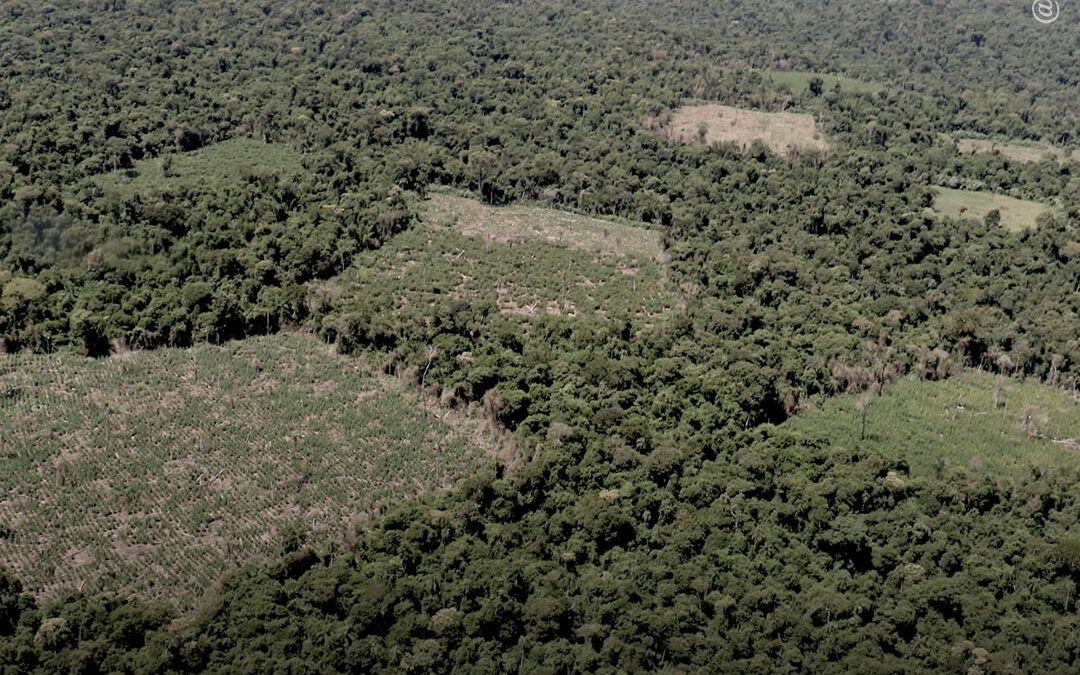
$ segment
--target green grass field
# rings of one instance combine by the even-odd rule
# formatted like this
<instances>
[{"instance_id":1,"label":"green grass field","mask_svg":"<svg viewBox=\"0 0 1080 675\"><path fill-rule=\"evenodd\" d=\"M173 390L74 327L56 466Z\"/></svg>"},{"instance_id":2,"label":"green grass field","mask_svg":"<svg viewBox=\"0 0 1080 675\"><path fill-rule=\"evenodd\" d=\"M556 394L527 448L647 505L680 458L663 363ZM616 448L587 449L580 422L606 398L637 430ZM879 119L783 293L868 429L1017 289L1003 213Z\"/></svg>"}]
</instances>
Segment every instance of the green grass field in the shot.
<instances>
[{"instance_id":1,"label":"green grass field","mask_svg":"<svg viewBox=\"0 0 1080 675\"><path fill-rule=\"evenodd\" d=\"M173 153L135 162L133 169L115 171L90 178L107 193L114 192L121 194L151 194L167 190L181 190L197 186L218 188L244 180L251 173L277 173L282 176L299 174L303 171L299 155L286 145L261 142L250 138L241 137L215 143L191 152Z\"/></svg>"},{"instance_id":2,"label":"green grass field","mask_svg":"<svg viewBox=\"0 0 1080 675\"><path fill-rule=\"evenodd\" d=\"M1001 224L1013 232L1036 228L1037 217L1046 211L1052 211L1052 207L1036 202L1018 199L989 192L964 190L941 187L934 187L935 193L934 210L943 215L955 218L971 218L982 219L991 211L996 209L1001 213Z\"/></svg>"},{"instance_id":3,"label":"green grass field","mask_svg":"<svg viewBox=\"0 0 1080 675\"><path fill-rule=\"evenodd\" d=\"M785 84L791 89L792 93L799 94L808 90L809 83L815 76L823 81L822 89L826 92L831 91L839 84L841 91L856 93L867 93L872 94L882 90L882 86L876 83L859 80L845 76L803 71L785 71L770 70L762 72L769 79L778 84Z\"/></svg>"},{"instance_id":4,"label":"green grass field","mask_svg":"<svg viewBox=\"0 0 1080 675\"><path fill-rule=\"evenodd\" d=\"M907 377L886 385L883 395L874 397L867 415L867 438L860 441L861 419L856 406L860 396L850 395L815 400L816 408L800 414L783 423L786 429L810 433L823 432L839 446L873 451L890 460L907 460L913 475L931 476L940 460L978 472L993 474L1015 473L1036 465L1046 471L1058 467L1080 465L1080 404L1067 395L1037 383L1005 379L995 408L994 401L995 375L967 370L964 374L936 383Z\"/></svg>"},{"instance_id":5,"label":"green grass field","mask_svg":"<svg viewBox=\"0 0 1080 675\"><path fill-rule=\"evenodd\" d=\"M666 315L677 304L666 275L657 231L550 209L531 207L489 207L477 201L444 194L432 194L425 222L395 237L379 249L360 253L351 269L326 285L336 288L335 293L381 293L394 298L394 310L407 306L430 306L448 297L470 301L492 301L502 313L528 318L543 314L569 316L634 316L646 325Z\"/></svg>"},{"instance_id":6,"label":"green grass field","mask_svg":"<svg viewBox=\"0 0 1080 675\"><path fill-rule=\"evenodd\" d=\"M13 569L32 591L50 596L60 589L115 590L169 599L185 607L235 564L275 552L283 527L295 525L310 533L311 544L346 542L358 520L380 503L448 485L481 466L495 449L463 425L452 425L421 407L419 399L384 377L373 377L359 359L333 355L318 339L300 334L283 334L216 346L129 353L101 360L87 360L74 355L8 356L0 360L0 515L0 564Z\"/></svg>"}]
</instances>

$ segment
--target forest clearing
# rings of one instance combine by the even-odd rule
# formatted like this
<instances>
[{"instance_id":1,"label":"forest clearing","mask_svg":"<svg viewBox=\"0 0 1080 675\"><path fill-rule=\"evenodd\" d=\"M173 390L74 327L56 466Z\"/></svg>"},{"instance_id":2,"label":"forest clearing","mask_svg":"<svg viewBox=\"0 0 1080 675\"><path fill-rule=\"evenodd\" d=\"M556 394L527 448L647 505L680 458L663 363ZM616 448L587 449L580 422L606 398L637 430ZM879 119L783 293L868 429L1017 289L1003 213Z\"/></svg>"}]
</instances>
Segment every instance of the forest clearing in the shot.
<instances>
[{"instance_id":1,"label":"forest clearing","mask_svg":"<svg viewBox=\"0 0 1080 675\"><path fill-rule=\"evenodd\" d=\"M294 332L221 345L130 353L105 360L88 360L71 354L9 357L0 366L0 450L8 469L0 477L0 563L17 571L32 590L51 598L63 590L136 592L187 606L227 571L250 560L278 554L288 531L304 532L303 542L347 547L356 523L373 517L382 503L452 485L456 477L471 474L497 453L487 437L455 429L438 410L424 410L418 397L364 366L361 360L333 355L317 338Z\"/></svg>"},{"instance_id":2,"label":"forest clearing","mask_svg":"<svg viewBox=\"0 0 1080 675\"><path fill-rule=\"evenodd\" d=\"M789 419L784 426L790 429L825 434L838 446L874 452L891 462L907 462L913 477L938 476L945 467L962 467L976 476L1004 477L1036 466L1043 471L1080 468L1080 405L1072 395L1036 382L1024 382L972 369L944 380L932 382L905 376L888 384L881 395L843 395L815 401L814 407ZM866 408L866 439L862 439L860 401Z\"/></svg>"},{"instance_id":3,"label":"forest clearing","mask_svg":"<svg viewBox=\"0 0 1080 675\"><path fill-rule=\"evenodd\" d=\"M476 200L441 194L432 194L423 223L399 235L378 250L361 253L354 267L322 286L329 294L365 297L369 306L417 310L435 307L448 299L496 307L501 313L526 318L532 316L635 315L649 322L668 315L677 304L662 258L657 231L533 206L490 207Z\"/></svg>"},{"instance_id":4,"label":"forest clearing","mask_svg":"<svg viewBox=\"0 0 1080 675\"><path fill-rule=\"evenodd\" d=\"M802 71L767 70L762 73L777 84L784 84L788 86L793 94L801 94L807 91L814 80L820 80L821 92L833 92L838 87L842 92L869 94L875 94L883 89L882 85L874 82L868 82L850 77L825 73Z\"/></svg>"},{"instance_id":5,"label":"forest clearing","mask_svg":"<svg viewBox=\"0 0 1080 675\"><path fill-rule=\"evenodd\" d=\"M984 191L965 190L942 187L934 187L936 194L933 209L947 217L984 219L991 211L998 210L1001 224L1011 231L1015 232L1035 228L1039 216L1054 209L1049 206L1035 202Z\"/></svg>"},{"instance_id":6,"label":"forest clearing","mask_svg":"<svg viewBox=\"0 0 1080 675\"><path fill-rule=\"evenodd\" d=\"M188 152L182 152L136 161L131 168L123 169L93 177L90 181L108 192L114 192L121 196L136 195L155 198L163 193L178 193L183 190L198 187L219 189L223 186L244 182L258 170L270 168L278 176L296 175L303 171L302 156L283 143L269 143L246 136L239 136L210 144Z\"/></svg>"},{"instance_id":7,"label":"forest clearing","mask_svg":"<svg viewBox=\"0 0 1080 675\"><path fill-rule=\"evenodd\" d=\"M663 131L667 136L684 142L696 142L710 144L717 142L733 142L746 150L754 140L760 140L776 153L784 155L793 150L817 149L824 150L829 147L811 115L791 112L766 112L716 104L682 106L673 110L670 122Z\"/></svg>"},{"instance_id":8,"label":"forest clearing","mask_svg":"<svg viewBox=\"0 0 1080 675\"><path fill-rule=\"evenodd\" d=\"M437 225L449 225L463 234L503 244L528 240L535 240L607 257L611 255L634 259L654 259L661 255L660 232L640 224L636 226L553 209L533 206L489 206L471 198L465 198L443 193L432 193L428 202L427 221Z\"/></svg>"},{"instance_id":9,"label":"forest clearing","mask_svg":"<svg viewBox=\"0 0 1080 675\"><path fill-rule=\"evenodd\" d=\"M1069 157L1063 149L1044 143L1011 141L1000 141L987 139L959 138L955 141L958 152L967 154L1000 152L1002 156L1012 160L1025 163L1038 162L1049 159L1059 162L1068 161Z\"/></svg>"}]
</instances>

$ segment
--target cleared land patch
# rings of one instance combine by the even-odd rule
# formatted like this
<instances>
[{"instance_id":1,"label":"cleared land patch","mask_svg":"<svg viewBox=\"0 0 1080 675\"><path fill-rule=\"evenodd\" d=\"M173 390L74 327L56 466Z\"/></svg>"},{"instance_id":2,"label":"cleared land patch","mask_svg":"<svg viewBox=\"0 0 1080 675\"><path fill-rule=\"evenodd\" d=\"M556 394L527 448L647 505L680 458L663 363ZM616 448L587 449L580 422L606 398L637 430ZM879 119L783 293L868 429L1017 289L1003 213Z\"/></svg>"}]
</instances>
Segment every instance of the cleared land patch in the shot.
<instances>
[{"instance_id":1,"label":"cleared land patch","mask_svg":"<svg viewBox=\"0 0 1080 675\"><path fill-rule=\"evenodd\" d=\"M415 308L427 309L450 299L475 303L489 302L504 314L522 316L629 316L641 318L646 324L667 314L677 303L668 281L657 231L536 207L490 207L471 199L435 194L430 198L426 222L397 235L377 250L361 252L350 270L322 286L327 293L352 293L377 301L380 311L395 312Z\"/></svg>"},{"instance_id":2,"label":"cleared land patch","mask_svg":"<svg viewBox=\"0 0 1080 675\"><path fill-rule=\"evenodd\" d=\"M957 150L962 153L990 153L997 151L1007 158L1019 162L1038 162L1048 158L1061 162L1067 161L1065 151L1061 148L1042 143L1028 142L1002 142L985 139L975 139L961 138L956 140Z\"/></svg>"},{"instance_id":3,"label":"cleared land patch","mask_svg":"<svg viewBox=\"0 0 1080 675\"><path fill-rule=\"evenodd\" d=\"M588 251L603 255L653 258L661 254L660 233L653 230L546 208L526 206L488 206L476 200L444 194L432 194L428 206L428 221L437 224L448 225L468 236L477 236L503 244L516 241L537 240L582 251Z\"/></svg>"},{"instance_id":4,"label":"cleared land patch","mask_svg":"<svg viewBox=\"0 0 1080 675\"><path fill-rule=\"evenodd\" d=\"M769 70L763 72L768 78L777 83L785 84L791 89L792 93L799 94L807 91L811 80L818 77L822 82L822 92L830 92L839 85L841 92L866 93L876 93L884 88L881 85L845 76L805 71L791 71Z\"/></svg>"},{"instance_id":5,"label":"cleared land patch","mask_svg":"<svg viewBox=\"0 0 1080 675\"><path fill-rule=\"evenodd\" d=\"M1036 228L1038 216L1045 212L1051 211L1052 207L1036 202L1018 199L990 192L963 190L941 187L935 187L936 195L933 208L943 215L955 218L983 218L993 210L998 210L1001 216L1001 223L1012 231Z\"/></svg>"},{"instance_id":6,"label":"cleared land patch","mask_svg":"<svg viewBox=\"0 0 1080 675\"><path fill-rule=\"evenodd\" d=\"M310 542L347 542L358 519L385 499L397 499L451 484L455 478L471 473L492 451L422 407L419 398L372 375L358 359L335 356L316 338L299 334L283 334L224 345L130 353L95 362L72 355L10 356L0 362L0 459L0 564L13 569L32 591L50 596L63 589L116 590L169 599L184 607L236 564L275 552L282 528L294 525L309 533Z\"/></svg>"},{"instance_id":7,"label":"cleared land patch","mask_svg":"<svg viewBox=\"0 0 1080 675\"><path fill-rule=\"evenodd\" d=\"M760 139L774 152L782 154L809 148L825 149L829 146L816 126L814 118L808 114L785 112L767 112L743 109L717 104L705 104L681 107L672 111L670 122L662 127L662 133L667 137L686 142L733 142L745 149L755 140Z\"/></svg>"},{"instance_id":8,"label":"cleared land patch","mask_svg":"<svg viewBox=\"0 0 1080 675\"><path fill-rule=\"evenodd\" d=\"M802 413L784 423L784 428L811 433L824 432L840 446L877 452L890 460L907 460L914 476L932 476L940 460L980 473L997 474L1021 472L1034 465L1046 470L1080 464L1080 404L1073 397L1040 384L1003 378L999 385L994 375L968 370L959 376L933 383L906 377L886 385L883 395L873 397L867 416L867 438L861 441L861 417L857 409L858 395L846 395L815 401L819 408Z\"/></svg>"},{"instance_id":9,"label":"cleared land patch","mask_svg":"<svg viewBox=\"0 0 1080 675\"><path fill-rule=\"evenodd\" d=\"M250 138L242 137L211 144L194 151L168 154L136 162L131 169L115 171L89 179L107 192L116 192L122 195L135 194L150 194L199 186L217 188L238 182L254 174L276 174L280 176L300 174L303 170L299 154L286 145L265 143Z\"/></svg>"}]
</instances>

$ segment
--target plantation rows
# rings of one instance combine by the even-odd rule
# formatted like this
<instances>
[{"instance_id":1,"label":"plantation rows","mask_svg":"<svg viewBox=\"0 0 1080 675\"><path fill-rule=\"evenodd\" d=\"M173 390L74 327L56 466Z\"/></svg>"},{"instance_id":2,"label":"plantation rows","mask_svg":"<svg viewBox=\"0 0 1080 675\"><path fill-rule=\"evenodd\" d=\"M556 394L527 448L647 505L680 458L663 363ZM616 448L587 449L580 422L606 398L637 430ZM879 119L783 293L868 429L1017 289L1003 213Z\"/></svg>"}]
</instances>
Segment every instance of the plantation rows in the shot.
<instances>
[{"instance_id":1,"label":"plantation rows","mask_svg":"<svg viewBox=\"0 0 1080 675\"><path fill-rule=\"evenodd\" d=\"M316 339L297 335L282 335L216 347L134 353L103 361L88 361L72 356L12 356L6 359L0 380L5 415L0 417L5 463L13 468L0 477L0 563L15 569L31 588L49 593L61 589L124 590L188 602L236 563L277 552L286 527L307 532L310 543L342 543L358 518L373 515L382 501L436 488L475 468L482 452L400 392L388 391L351 360L330 356Z\"/></svg>"},{"instance_id":2,"label":"plantation rows","mask_svg":"<svg viewBox=\"0 0 1080 675\"><path fill-rule=\"evenodd\" d=\"M383 314L392 309L400 315L424 322L423 314L448 299L510 316L564 315L571 316L635 316L649 326L671 316L678 302L668 279L665 265L634 242L628 243L626 252L607 250L580 250L573 241L555 242L546 240L543 231L516 241L501 240L477 231L483 227L498 229L499 223L478 223L471 209L481 208L479 203L437 195L429 203L426 223L398 235L380 249L360 253L356 264L337 278L320 284L311 296L344 297L346 309L362 306ZM613 224L605 245L617 249L619 225ZM533 208L530 213L543 213L553 220L560 212Z\"/></svg>"}]
</instances>

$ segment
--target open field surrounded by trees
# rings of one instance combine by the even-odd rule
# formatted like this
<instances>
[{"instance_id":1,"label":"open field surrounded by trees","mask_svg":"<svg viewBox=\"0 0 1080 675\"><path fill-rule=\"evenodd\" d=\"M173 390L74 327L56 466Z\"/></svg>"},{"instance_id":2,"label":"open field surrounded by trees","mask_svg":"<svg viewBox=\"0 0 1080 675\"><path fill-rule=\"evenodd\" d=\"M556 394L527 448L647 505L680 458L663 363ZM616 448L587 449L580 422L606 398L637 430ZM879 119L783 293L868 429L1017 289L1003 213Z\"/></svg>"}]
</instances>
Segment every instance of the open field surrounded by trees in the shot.
<instances>
[{"instance_id":1,"label":"open field surrounded by trees","mask_svg":"<svg viewBox=\"0 0 1080 675\"><path fill-rule=\"evenodd\" d=\"M1048 205L984 191L963 190L943 187L933 187L935 194L933 205L935 210L946 216L954 218L973 218L984 221L995 210L998 214L998 218L992 218L1013 232L1035 229L1039 216L1053 210Z\"/></svg>"},{"instance_id":2,"label":"open field surrounded by trees","mask_svg":"<svg viewBox=\"0 0 1080 675\"><path fill-rule=\"evenodd\" d=\"M716 104L703 104L680 107L672 111L670 121L662 127L665 136L687 142L697 142L706 144L732 142L744 150L749 148L753 141L760 140L777 154L788 154L806 149L825 149L829 146L818 129L812 116L804 113L782 112L765 112Z\"/></svg>"},{"instance_id":3,"label":"open field surrounded by trees","mask_svg":"<svg viewBox=\"0 0 1080 675\"><path fill-rule=\"evenodd\" d=\"M1030 141L1023 143L1017 142L999 141L988 139L960 138L956 142L957 150L962 153L988 153L999 152L1006 158L1020 162L1038 162L1048 159L1060 162L1070 159L1062 148L1034 141Z\"/></svg>"},{"instance_id":4,"label":"open field surrounded by trees","mask_svg":"<svg viewBox=\"0 0 1080 675\"><path fill-rule=\"evenodd\" d=\"M0 365L0 451L7 469L0 480L0 564L16 571L30 589L52 598L68 590L124 592L165 599L187 608L238 564L281 553L282 547L329 544L343 551L355 544L353 528L373 518L387 503L449 485L495 458L483 435L464 434L421 407L418 397L367 371L359 360L335 356L315 337L288 333L217 346L130 353L101 361L71 355L7 356Z\"/></svg>"},{"instance_id":5,"label":"open field surrounded by trees","mask_svg":"<svg viewBox=\"0 0 1080 675\"><path fill-rule=\"evenodd\" d=\"M775 83L787 85L793 94L804 94L808 91L816 95L826 92L831 92L838 88L845 92L869 94L875 94L882 90L883 86L877 83L864 81L842 75L801 71L768 70L763 73Z\"/></svg>"},{"instance_id":6,"label":"open field surrounded by trees","mask_svg":"<svg viewBox=\"0 0 1080 675\"><path fill-rule=\"evenodd\" d=\"M297 180L305 171L298 155L286 144L272 144L243 135L187 152L171 152L152 158L135 161L130 168L120 169L91 178L87 181L119 200L136 197L161 200L166 202L182 199L185 193L195 190L218 190L227 186L239 186L246 182L259 179L261 173L268 172L285 180Z\"/></svg>"},{"instance_id":7,"label":"open field surrounded by trees","mask_svg":"<svg viewBox=\"0 0 1080 675\"><path fill-rule=\"evenodd\" d=\"M449 226L466 235L504 244L529 240L535 240L596 254L605 258L624 257L630 260L654 260L661 256L661 233L647 228L642 224L633 225L615 221L585 217L569 212L530 206L489 207L473 199L437 193L431 195L425 212L428 222L438 225Z\"/></svg>"},{"instance_id":8,"label":"open field surrounded by trees","mask_svg":"<svg viewBox=\"0 0 1080 675\"><path fill-rule=\"evenodd\" d=\"M522 319L538 316L634 317L642 325L655 325L669 318L679 303L660 250L658 233L646 229L539 207L488 207L475 200L433 193L423 223L398 236L376 251L361 253L353 267L340 276L313 287L311 294L320 298L337 298L346 313L352 304L376 312L390 312L419 321L429 312L486 314L490 310Z\"/></svg>"},{"instance_id":9,"label":"open field surrounded by trees","mask_svg":"<svg viewBox=\"0 0 1080 675\"><path fill-rule=\"evenodd\" d=\"M914 476L943 475L950 465L969 468L973 476L996 478L1019 474L1035 466L1044 473L1080 467L1080 403L1074 393L1062 392L1041 384L970 371L934 383L905 377L888 384L881 395L844 395L816 402L821 407L798 414L785 423L784 428L810 433L827 433L837 447L847 447L876 453L889 462L905 462Z\"/></svg>"}]
</instances>

